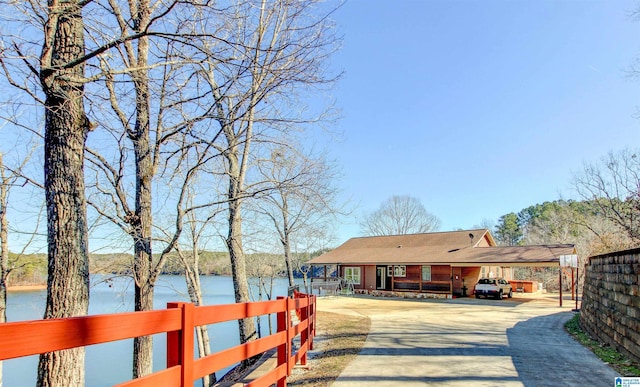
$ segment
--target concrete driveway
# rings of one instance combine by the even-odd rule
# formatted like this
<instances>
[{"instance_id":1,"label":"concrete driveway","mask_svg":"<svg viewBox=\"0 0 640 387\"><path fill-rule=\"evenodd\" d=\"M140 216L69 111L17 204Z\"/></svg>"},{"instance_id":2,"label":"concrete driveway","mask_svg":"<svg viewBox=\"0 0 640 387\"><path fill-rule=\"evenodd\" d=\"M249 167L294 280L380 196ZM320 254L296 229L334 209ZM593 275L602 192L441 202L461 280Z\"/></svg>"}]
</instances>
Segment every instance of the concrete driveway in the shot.
<instances>
[{"instance_id":1,"label":"concrete driveway","mask_svg":"<svg viewBox=\"0 0 640 387\"><path fill-rule=\"evenodd\" d=\"M318 303L318 309L333 312L368 316L371 320L371 331L363 348L357 357L342 373L332 386L422 386L426 385L453 386L613 386L616 372L571 338L563 329L563 324L574 315L571 309L576 306L568 300L561 309L556 298L542 296L538 298L519 294L508 300L491 300L468 298L449 300L407 300L375 298L366 296L321 298Z\"/></svg>"}]
</instances>

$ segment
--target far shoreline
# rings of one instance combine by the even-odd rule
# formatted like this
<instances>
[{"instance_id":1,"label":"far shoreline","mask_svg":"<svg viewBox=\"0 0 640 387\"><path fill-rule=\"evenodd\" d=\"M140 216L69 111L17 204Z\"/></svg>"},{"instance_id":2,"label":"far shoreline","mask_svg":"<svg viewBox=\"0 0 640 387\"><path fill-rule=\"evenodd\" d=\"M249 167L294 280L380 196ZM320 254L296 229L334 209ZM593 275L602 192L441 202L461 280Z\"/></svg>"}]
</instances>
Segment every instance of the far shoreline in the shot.
<instances>
[{"instance_id":1,"label":"far shoreline","mask_svg":"<svg viewBox=\"0 0 640 387\"><path fill-rule=\"evenodd\" d=\"M20 292L37 291L46 290L48 285L44 284L37 284L35 285L12 285L7 287L7 291L10 292Z\"/></svg>"}]
</instances>

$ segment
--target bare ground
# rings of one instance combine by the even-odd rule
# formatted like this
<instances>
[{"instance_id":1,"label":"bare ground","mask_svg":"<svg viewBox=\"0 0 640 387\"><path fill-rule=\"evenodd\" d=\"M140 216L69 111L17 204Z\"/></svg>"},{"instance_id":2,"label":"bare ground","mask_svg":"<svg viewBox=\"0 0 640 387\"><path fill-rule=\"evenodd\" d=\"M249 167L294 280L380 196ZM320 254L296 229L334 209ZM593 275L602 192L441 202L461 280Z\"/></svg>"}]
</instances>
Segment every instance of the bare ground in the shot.
<instances>
[{"instance_id":1,"label":"bare ground","mask_svg":"<svg viewBox=\"0 0 640 387\"><path fill-rule=\"evenodd\" d=\"M348 364L354 359L363 346L369 332L371 322L369 318L365 316L347 315L322 311L318 311L316 335L314 342L314 349L309 352L309 359L306 367L300 366L296 367L287 381L287 385L300 386L329 386L341 373Z\"/></svg>"}]
</instances>

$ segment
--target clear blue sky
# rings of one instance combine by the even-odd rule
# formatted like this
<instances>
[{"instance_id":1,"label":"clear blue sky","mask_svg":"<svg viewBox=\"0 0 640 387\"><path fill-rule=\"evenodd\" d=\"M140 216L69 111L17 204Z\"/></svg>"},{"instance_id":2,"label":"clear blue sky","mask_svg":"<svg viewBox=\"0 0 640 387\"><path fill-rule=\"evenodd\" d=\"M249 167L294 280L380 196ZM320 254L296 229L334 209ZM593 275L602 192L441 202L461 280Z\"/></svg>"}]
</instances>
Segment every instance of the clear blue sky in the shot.
<instances>
[{"instance_id":1,"label":"clear blue sky","mask_svg":"<svg viewBox=\"0 0 640 387\"><path fill-rule=\"evenodd\" d=\"M574 172L580 171L584 161L595 161L608 152L640 145L640 79L630 80L624 72L640 54L640 21L631 20L630 11L640 8L640 1L630 0L348 0L333 16L344 39L342 48L333 56L331 65L345 73L332 92L343 117L333 129L345 133L342 141L330 144L330 155L342 168L344 178L340 183L345 197L358 207L355 212L337 231L336 245L360 234L358 217L377 208L384 200L395 194L418 197L427 210L442 219L441 231L474 227L486 219L496 222L500 216L546 201L575 198L569 183Z\"/></svg>"},{"instance_id":2,"label":"clear blue sky","mask_svg":"<svg viewBox=\"0 0 640 387\"><path fill-rule=\"evenodd\" d=\"M337 243L361 234L355 216L375 210L384 200L395 194L415 196L442 221L441 231L473 227L485 219L497 221L500 216L545 201L574 198L569 183L574 172L580 171L584 161L595 161L608 152L640 144L640 118L633 118L640 108L640 82L628 79L625 71L640 54L640 21L633 21L629 13L640 5L637 1L485 1L425 0L419 1L350 0L334 16L344 37L343 46L331 63L346 73L333 92L343 116L336 128L344 132L344 140L332 146L331 154L342 167L344 195L360 206L350 222L339 229Z\"/></svg>"}]
</instances>

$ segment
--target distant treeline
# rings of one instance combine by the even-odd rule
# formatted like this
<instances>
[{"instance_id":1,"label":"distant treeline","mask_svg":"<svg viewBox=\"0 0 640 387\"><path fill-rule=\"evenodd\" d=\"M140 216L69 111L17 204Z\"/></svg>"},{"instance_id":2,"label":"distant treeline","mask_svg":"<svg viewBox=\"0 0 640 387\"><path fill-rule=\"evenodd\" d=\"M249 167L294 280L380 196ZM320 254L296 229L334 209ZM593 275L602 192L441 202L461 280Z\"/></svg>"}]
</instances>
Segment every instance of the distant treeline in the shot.
<instances>
[{"instance_id":1,"label":"distant treeline","mask_svg":"<svg viewBox=\"0 0 640 387\"><path fill-rule=\"evenodd\" d=\"M22 254L20 255L9 253L8 277L6 282L7 286L24 285L39 285L46 284L47 280L47 258L46 254Z\"/></svg>"},{"instance_id":2,"label":"distant treeline","mask_svg":"<svg viewBox=\"0 0 640 387\"><path fill-rule=\"evenodd\" d=\"M90 272L93 274L125 274L131 271L133 263L133 255L124 253L115 253L111 254L90 254ZM231 270L229 254L226 252L214 252L204 251L199 253L198 257L200 273L204 275L231 275ZM162 274L180 275L185 273L184 265L177 255L171 254L167 259L163 267ZM192 259L192 254L189 254L189 259Z\"/></svg>"},{"instance_id":3,"label":"distant treeline","mask_svg":"<svg viewBox=\"0 0 640 387\"><path fill-rule=\"evenodd\" d=\"M10 273L7 282L8 286L23 285L41 285L47 283L47 254L10 254ZM109 253L105 254L90 254L90 274L130 274L133 261L133 255L124 253ZM283 255L260 253L253 254L247 254L247 266L248 273L268 273L274 276L285 276L286 272ZM231 266L228 252L222 252L202 251L198 256L200 275L231 275ZM177 254L169 255L161 274L174 275L181 275L185 273L184 264ZM304 254L309 258L318 255L322 252L316 252L311 254ZM188 259L194 259L190 253ZM309 259L301 258L305 261Z\"/></svg>"},{"instance_id":4,"label":"distant treeline","mask_svg":"<svg viewBox=\"0 0 640 387\"><path fill-rule=\"evenodd\" d=\"M640 235L636 220L640 206L640 200L634 199L622 200L612 199L608 201L594 200L586 201L558 200L530 206L519 211L503 215L495 226L486 225L491 230L499 245L526 245L570 243L575 245L583 262L589 256L638 246L637 238L632 238L636 234ZM7 283L11 285L30 284L45 284L47 277L47 263L46 254L18 255L10 254L10 273ZM90 254L90 272L96 274L126 274L131 272L133 261L133 254L113 253L115 254ZM278 254L255 253L246 255L247 271L249 276L284 276L286 272L284 258ZM201 275L231 275L231 266L228 252L203 251L198 254L199 269ZM517 270L518 277L537 280L549 288L557 287L557 269L521 268ZM185 271L183 262L177 254L169 255L161 274L183 275ZM295 257L294 271L297 276L302 276L299 270L300 264L328 250L302 254ZM188 261L193 262L193 254L186 252Z\"/></svg>"}]
</instances>

